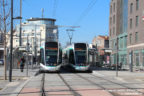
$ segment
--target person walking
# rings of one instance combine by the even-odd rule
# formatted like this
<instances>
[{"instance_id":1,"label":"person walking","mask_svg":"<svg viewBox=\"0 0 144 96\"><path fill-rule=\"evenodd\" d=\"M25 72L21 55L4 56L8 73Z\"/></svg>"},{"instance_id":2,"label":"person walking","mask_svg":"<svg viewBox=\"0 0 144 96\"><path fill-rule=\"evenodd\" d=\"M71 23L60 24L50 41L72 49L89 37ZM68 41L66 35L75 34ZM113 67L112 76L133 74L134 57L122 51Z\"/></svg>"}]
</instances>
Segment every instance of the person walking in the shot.
<instances>
[{"instance_id":1,"label":"person walking","mask_svg":"<svg viewBox=\"0 0 144 96\"><path fill-rule=\"evenodd\" d=\"M22 73L24 68L25 62L24 56L23 56L20 61L20 67Z\"/></svg>"}]
</instances>

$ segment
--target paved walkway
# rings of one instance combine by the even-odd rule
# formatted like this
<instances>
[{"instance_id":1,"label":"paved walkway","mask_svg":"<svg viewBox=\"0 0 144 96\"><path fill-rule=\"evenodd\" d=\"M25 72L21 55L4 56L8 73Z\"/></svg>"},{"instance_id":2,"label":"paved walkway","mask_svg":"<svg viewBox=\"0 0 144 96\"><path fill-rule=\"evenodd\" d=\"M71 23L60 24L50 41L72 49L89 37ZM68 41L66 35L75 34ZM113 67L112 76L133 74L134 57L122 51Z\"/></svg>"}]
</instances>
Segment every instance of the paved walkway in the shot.
<instances>
[{"instance_id":1,"label":"paved walkway","mask_svg":"<svg viewBox=\"0 0 144 96\"><path fill-rule=\"evenodd\" d=\"M128 72L130 71L118 71L118 76L115 75L117 74L116 71L112 70L95 70L94 69L93 74L100 76L105 76L118 79L124 81L129 81L127 82L134 81L144 82L144 72L142 71Z\"/></svg>"},{"instance_id":2,"label":"paved walkway","mask_svg":"<svg viewBox=\"0 0 144 96\"><path fill-rule=\"evenodd\" d=\"M9 80L4 80L4 67L2 66L0 66L0 94L1 94L0 96L10 96L11 93L19 92L21 88L21 86L22 88L27 81L28 83L28 79L29 81L31 77L32 78L36 73L39 69L40 68L36 68L36 67L32 69L28 69L28 72L27 69L24 69L24 72L20 72L20 69L13 69L12 72L12 82L9 82ZM9 76L9 71L7 71L7 79L10 79L8 78ZM15 94L11 95L14 96L18 96Z\"/></svg>"}]
</instances>

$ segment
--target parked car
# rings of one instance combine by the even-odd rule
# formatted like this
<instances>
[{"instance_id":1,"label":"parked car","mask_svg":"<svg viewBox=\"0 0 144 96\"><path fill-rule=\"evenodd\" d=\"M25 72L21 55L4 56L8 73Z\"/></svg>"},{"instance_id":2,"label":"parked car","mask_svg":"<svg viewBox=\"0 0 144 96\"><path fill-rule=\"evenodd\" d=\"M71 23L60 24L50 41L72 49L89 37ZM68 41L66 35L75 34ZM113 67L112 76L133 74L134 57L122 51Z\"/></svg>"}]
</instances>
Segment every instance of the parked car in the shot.
<instances>
[{"instance_id":1,"label":"parked car","mask_svg":"<svg viewBox=\"0 0 144 96\"><path fill-rule=\"evenodd\" d=\"M2 60L0 60L0 65L3 65L4 63L4 61Z\"/></svg>"}]
</instances>

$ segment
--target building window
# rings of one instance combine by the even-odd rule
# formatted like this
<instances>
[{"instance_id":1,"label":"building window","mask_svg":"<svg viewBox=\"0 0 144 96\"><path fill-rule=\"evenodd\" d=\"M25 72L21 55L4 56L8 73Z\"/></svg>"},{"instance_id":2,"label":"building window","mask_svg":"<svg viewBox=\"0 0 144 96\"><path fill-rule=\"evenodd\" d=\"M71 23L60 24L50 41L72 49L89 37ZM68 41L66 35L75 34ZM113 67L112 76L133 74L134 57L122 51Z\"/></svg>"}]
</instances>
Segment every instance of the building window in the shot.
<instances>
[{"instance_id":1,"label":"building window","mask_svg":"<svg viewBox=\"0 0 144 96\"><path fill-rule=\"evenodd\" d=\"M112 13L112 4L110 8L110 13Z\"/></svg>"},{"instance_id":2,"label":"building window","mask_svg":"<svg viewBox=\"0 0 144 96\"><path fill-rule=\"evenodd\" d=\"M136 10L140 9L139 8L139 0L136 0Z\"/></svg>"},{"instance_id":3,"label":"building window","mask_svg":"<svg viewBox=\"0 0 144 96\"><path fill-rule=\"evenodd\" d=\"M142 52L142 53L143 65L144 67L144 52Z\"/></svg>"},{"instance_id":4,"label":"building window","mask_svg":"<svg viewBox=\"0 0 144 96\"><path fill-rule=\"evenodd\" d=\"M125 47L127 47L127 36L125 36L125 41L124 44L125 42Z\"/></svg>"},{"instance_id":5,"label":"building window","mask_svg":"<svg viewBox=\"0 0 144 96\"><path fill-rule=\"evenodd\" d=\"M139 16L136 16L136 28L138 26L139 22Z\"/></svg>"},{"instance_id":6,"label":"building window","mask_svg":"<svg viewBox=\"0 0 144 96\"><path fill-rule=\"evenodd\" d=\"M123 37L121 37L121 48L125 47L122 45L124 44L123 41Z\"/></svg>"},{"instance_id":7,"label":"building window","mask_svg":"<svg viewBox=\"0 0 144 96\"><path fill-rule=\"evenodd\" d=\"M130 44L132 44L132 35L131 33L129 38Z\"/></svg>"},{"instance_id":8,"label":"building window","mask_svg":"<svg viewBox=\"0 0 144 96\"><path fill-rule=\"evenodd\" d=\"M113 24L115 24L115 14L113 17Z\"/></svg>"},{"instance_id":9,"label":"building window","mask_svg":"<svg viewBox=\"0 0 144 96\"><path fill-rule=\"evenodd\" d=\"M115 27L113 27L113 36L115 33Z\"/></svg>"},{"instance_id":10,"label":"building window","mask_svg":"<svg viewBox=\"0 0 144 96\"><path fill-rule=\"evenodd\" d=\"M23 42L27 42L27 40L26 39L22 39Z\"/></svg>"},{"instance_id":11,"label":"building window","mask_svg":"<svg viewBox=\"0 0 144 96\"><path fill-rule=\"evenodd\" d=\"M110 17L110 26L112 23L112 17Z\"/></svg>"},{"instance_id":12,"label":"building window","mask_svg":"<svg viewBox=\"0 0 144 96\"><path fill-rule=\"evenodd\" d=\"M0 43L3 43L3 35L4 34L0 33Z\"/></svg>"},{"instance_id":13,"label":"building window","mask_svg":"<svg viewBox=\"0 0 144 96\"><path fill-rule=\"evenodd\" d=\"M131 3L130 6L130 12L132 15L133 9L133 3Z\"/></svg>"},{"instance_id":14,"label":"building window","mask_svg":"<svg viewBox=\"0 0 144 96\"><path fill-rule=\"evenodd\" d=\"M138 40L138 32L136 32L135 35L135 41L137 44Z\"/></svg>"},{"instance_id":15,"label":"building window","mask_svg":"<svg viewBox=\"0 0 144 96\"><path fill-rule=\"evenodd\" d=\"M32 33L32 37L33 36L36 34Z\"/></svg>"},{"instance_id":16,"label":"building window","mask_svg":"<svg viewBox=\"0 0 144 96\"><path fill-rule=\"evenodd\" d=\"M130 19L130 29L132 29L132 19Z\"/></svg>"},{"instance_id":17,"label":"building window","mask_svg":"<svg viewBox=\"0 0 144 96\"><path fill-rule=\"evenodd\" d=\"M113 10L115 13L115 2L113 5Z\"/></svg>"},{"instance_id":18,"label":"building window","mask_svg":"<svg viewBox=\"0 0 144 96\"><path fill-rule=\"evenodd\" d=\"M139 53L135 53L135 60L136 66L139 66Z\"/></svg>"}]
</instances>

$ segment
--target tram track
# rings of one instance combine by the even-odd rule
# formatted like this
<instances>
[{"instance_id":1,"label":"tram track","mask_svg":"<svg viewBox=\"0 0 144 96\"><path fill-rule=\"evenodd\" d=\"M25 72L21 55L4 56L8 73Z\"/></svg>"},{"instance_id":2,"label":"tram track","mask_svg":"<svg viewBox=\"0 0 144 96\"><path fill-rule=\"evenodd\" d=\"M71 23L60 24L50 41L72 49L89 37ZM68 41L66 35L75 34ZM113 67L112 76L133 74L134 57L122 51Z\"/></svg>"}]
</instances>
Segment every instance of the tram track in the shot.
<instances>
[{"instance_id":1,"label":"tram track","mask_svg":"<svg viewBox=\"0 0 144 96\"><path fill-rule=\"evenodd\" d=\"M108 90L108 92L112 95L115 96L122 96L117 94L116 94L110 91L109 90L121 90L125 89L126 91L126 89L130 90L134 90L133 91L138 93L144 95L144 93L139 91L135 88L131 88L127 86L114 82L110 80L106 79L102 77L96 76L92 74L88 74L94 77L95 79L96 77L111 83L118 85L122 87L125 87L123 88L113 88L115 89L110 88L106 88L102 86L101 85L96 83L89 79L78 74L76 74L77 76L91 83L92 84L93 84L101 88L101 90Z\"/></svg>"},{"instance_id":2,"label":"tram track","mask_svg":"<svg viewBox=\"0 0 144 96\"><path fill-rule=\"evenodd\" d=\"M75 96L82 96L72 88L62 76L63 75L59 74L58 75L64 83L69 89L70 92Z\"/></svg>"},{"instance_id":3,"label":"tram track","mask_svg":"<svg viewBox=\"0 0 144 96\"><path fill-rule=\"evenodd\" d=\"M107 90L107 89L99 84L96 83L90 80L89 79L78 74L74 74L81 78L89 82L93 85L95 85L99 87L100 89L98 90ZM117 96L112 93L113 92L108 92L113 96Z\"/></svg>"},{"instance_id":4,"label":"tram track","mask_svg":"<svg viewBox=\"0 0 144 96\"><path fill-rule=\"evenodd\" d=\"M125 87L125 89L133 90L134 91L144 95L144 92L141 92L136 89L144 89L142 88L131 88L122 84L118 83L112 81L99 76L96 76L92 74L89 74L92 76L96 78L97 77L107 81L114 84L118 85L122 87Z\"/></svg>"}]
</instances>

